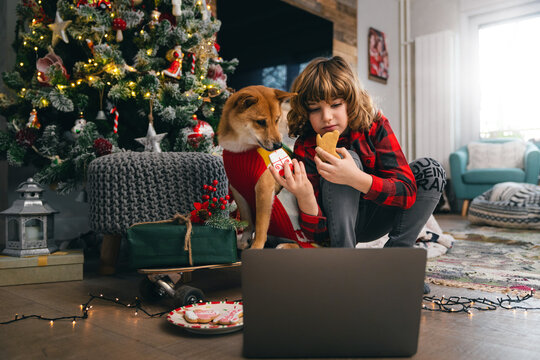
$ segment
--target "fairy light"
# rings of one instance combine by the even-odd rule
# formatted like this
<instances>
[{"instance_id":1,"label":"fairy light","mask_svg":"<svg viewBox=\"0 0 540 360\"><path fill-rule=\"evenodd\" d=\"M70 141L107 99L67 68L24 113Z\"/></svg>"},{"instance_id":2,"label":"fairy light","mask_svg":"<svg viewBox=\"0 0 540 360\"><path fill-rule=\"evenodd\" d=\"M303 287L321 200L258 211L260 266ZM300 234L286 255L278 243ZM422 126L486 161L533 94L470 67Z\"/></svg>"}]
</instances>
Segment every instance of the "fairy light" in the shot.
<instances>
[{"instance_id":1,"label":"fairy light","mask_svg":"<svg viewBox=\"0 0 540 360\"><path fill-rule=\"evenodd\" d=\"M144 96L145 98L149 98L151 96L150 92L146 92Z\"/></svg>"},{"instance_id":2,"label":"fairy light","mask_svg":"<svg viewBox=\"0 0 540 360\"><path fill-rule=\"evenodd\" d=\"M128 303L123 302L117 297L107 297L102 294L98 296L89 293L90 297L86 303L80 305L81 315L73 315L57 317L47 317L40 315L20 315L16 313L13 319L5 322L0 322L0 325L5 325L24 320L31 319L35 319L48 321L50 327L53 327L55 321L67 320L71 321L73 328L76 324L78 319L84 320L88 318L90 314L90 310L93 309L92 302L96 300L111 302L130 309L134 308L136 316L140 310L146 315L151 318L160 317L170 312L170 310L156 313L151 313L144 308L141 304L141 301L136 297L134 302Z\"/></svg>"},{"instance_id":3,"label":"fairy light","mask_svg":"<svg viewBox=\"0 0 540 360\"><path fill-rule=\"evenodd\" d=\"M144 33L144 30L141 30L140 33L142 35L144 35L145 31Z\"/></svg>"},{"instance_id":4,"label":"fairy light","mask_svg":"<svg viewBox=\"0 0 540 360\"><path fill-rule=\"evenodd\" d=\"M80 79L78 80L77 81L77 85L80 85L82 82L82 80Z\"/></svg>"},{"instance_id":5,"label":"fairy light","mask_svg":"<svg viewBox=\"0 0 540 360\"><path fill-rule=\"evenodd\" d=\"M212 106L211 111L214 112L215 110L214 106L213 108Z\"/></svg>"},{"instance_id":6,"label":"fairy light","mask_svg":"<svg viewBox=\"0 0 540 360\"><path fill-rule=\"evenodd\" d=\"M131 96L134 97L136 96L136 93L133 91L131 91Z\"/></svg>"},{"instance_id":7,"label":"fairy light","mask_svg":"<svg viewBox=\"0 0 540 360\"><path fill-rule=\"evenodd\" d=\"M104 34L104 37L107 38L108 36L108 34Z\"/></svg>"},{"instance_id":8,"label":"fairy light","mask_svg":"<svg viewBox=\"0 0 540 360\"><path fill-rule=\"evenodd\" d=\"M41 102L45 108L46 107L49 105L49 101L47 99L43 98L42 100L41 98Z\"/></svg>"},{"instance_id":9,"label":"fairy light","mask_svg":"<svg viewBox=\"0 0 540 360\"><path fill-rule=\"evenodd\" d=\"M190 33L188 33L188 38L191 38L192 36L192 34Z\"/></svg>"},{"instance_id":10,"label":"fairy light","mask_svg":"<svg viewBox=\"0 0 540 360\"><path fill-rule=\"evenodd\" d=\"M152 49L148 49L147 51L147 55L150 55L148 56L152 55L153 51Z\"/></svg>"},{"instance_id":11,"label":"fairy light","mask_svg":"<svg viewBox=\"0 0 540 360\"><path fill-rule=\"evenodd\" d=\"M204 79L204 75L201 75L200 78L202 81Z\"/></svg>"},{"instance_id":12,"label":"fairy light","mask_svg":"<svg viewBox=\"0 0 540 360\"><path fill-rule=\"evenodd\" d=\"M473 316L473 310L484 311L493 311L499 309L512 310L515 315L517 310L523 310L524 316L526 316L528 311L533 310L540 310L540 307L533 307L518 305L534 296L535 289L530 288L530 292L524 296L517 295L515 298L511 298L508 294L506 298L497 298L494 300L483 298L473 298L453 296L447 297L443 295L439 298L432 296L424 296L423 300L431 303L431 307L422 305L422 309L429 311L434 311L452 313L458 313L462 312L467 313L469 317Z\"/></svg>"},{"instance_id":13,"label":"fairy light","mask_svg":"<svg viewBox=\"0 0 540 360\"><path fill-rule=\"evenodd\" d=\"M27 45L27 41L24 41L23 44L25 47Z\"/></svg>"},{"instance_id":14,"label":"fairy light","mask_svg":"<svg viewBox=\"0 0 540 360\"><path fill-rule=\"evenodd\" d=\"M94 79L94 77L93 76L89 76L88 79L89 81L93 81Z\"/></svg>"},{"instance_id":15,"label":"fairy light","mask_svg":"<svg viewBox=\"0 0 540 360\"><path fill-rule=\"evenodd\" d=\"M37 53L38 50L38 47L34 47L34 49Z\"/></svg>"},{"instance_id":16,"label":"fairy light","mask_svg":"<svg viewBox=\"0 0 540 360\"><path fill-rule=\"evenodd\" d=\"M20 67L23 67L25 65L23 64L25 63L21 62L19 63Z\"/></svg>"},{"instance_id":17,"label":"fairy light","mask_svg":"<svg viewBox=\"0 0 540 360\"><path fill-rule=\"evenodd\" d=\"M136 84L132 81L130 81L128 84L129 87L132 87Z\"/></svg>"},{"instance_id":18,"label":"fairy light","mask_svg":"<svg viewBox=\"0 0 540 360\"><path fill-rule=\"evenodd\" d=\"M44 38L44 36L42 34L40 37L40 40L43 40Z\"/></svg>"},{"instance_id":19,"label":"fairy light","mask_svg":"<svg viewBox=\"0 0 540 360\"><path fill-rule=\"evenodd\" d=\"M73 82L69 85L71 85L71 87L75 87L77 85Z\"/></svg>"},{"instance_id":20,"label":"fairy light","mask_svg":"<svg viewBox=\"0 0 540 360\"><path fill-rule=\"evenodd\" d=\"M110 86L111 84L112 83L108 81L107 84L108 85Z\"/></svg>"},{"instance_id":21,"label":"fairy light","mask_svg":"<svg viewBox=\"0 0 540 360\"><path fill-rule=\"evenodd\" d=\"M82 40L82 36L80 34L78 37L78 40Z\"/></svg>"}]
</instances>

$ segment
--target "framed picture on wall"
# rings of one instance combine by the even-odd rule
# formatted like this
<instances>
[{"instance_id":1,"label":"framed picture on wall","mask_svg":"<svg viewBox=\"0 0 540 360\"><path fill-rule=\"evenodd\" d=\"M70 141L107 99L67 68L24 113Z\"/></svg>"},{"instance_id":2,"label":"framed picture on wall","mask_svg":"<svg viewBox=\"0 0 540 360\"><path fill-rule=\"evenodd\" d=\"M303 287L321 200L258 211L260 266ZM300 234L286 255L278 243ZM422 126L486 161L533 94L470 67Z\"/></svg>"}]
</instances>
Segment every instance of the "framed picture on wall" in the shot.
<instances>
[{"instance_id":1,"label":"framed picture on wall","mask_svg":"<svg viewBox=\"0 0 540 360\"><path fill-rule=\"evenodd\" d=\"M389 69L388 53L386 41L386 35L380 31L370 27L368 35L368 79L386 84L388 79Z\"/></svg>"}]
</instances>

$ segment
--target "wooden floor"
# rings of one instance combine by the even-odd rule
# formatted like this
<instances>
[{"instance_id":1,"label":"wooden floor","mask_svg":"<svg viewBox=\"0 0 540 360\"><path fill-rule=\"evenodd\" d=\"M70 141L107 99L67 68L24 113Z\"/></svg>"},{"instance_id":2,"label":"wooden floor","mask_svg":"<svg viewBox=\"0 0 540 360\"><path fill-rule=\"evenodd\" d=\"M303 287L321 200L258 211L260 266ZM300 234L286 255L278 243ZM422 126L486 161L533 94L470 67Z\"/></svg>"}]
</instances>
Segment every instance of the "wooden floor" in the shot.
<instances>
[{"instance_id":1,"label":"wooden floor","mask_svg":"<svg viewBox=\"0 0 540 360\"><path fill-rule=\"evenodd\" d=\"M52 326L46 321L30 319L6 325L0 325L0 359L215 359L241 359L242 333L208 336L194 335L168 323L165 318L150 318L140 313L136 316L133 311L113 303L95 300L88 319L77 321L75 325L70 321L57 321ZM412 359L540 359L540 311L512 311L499 310L471 315L422 311L418 352ZM141 276L133 272L124 271L115 276L101 277L96 275L93 267L88 265L84 281L0 287L0 322L12 319L16 313L26 315L35 314L53 317L80 314L80 305L88 301L89 293L114 297L127 302L138 296L138 283ZM194 272L193 284L204 289L208 298L214 300L241 299L240 270L236 269ZM495 299L498 294L438 286L432 286L432 295L483 297ZM436 217L443 229L465 225L458 215L444 215ZM147 307L153 313L169 310L170 305L166 300ZM528 301L531 306L540 307L540 300Z\"/></svg>"}]
</instances>

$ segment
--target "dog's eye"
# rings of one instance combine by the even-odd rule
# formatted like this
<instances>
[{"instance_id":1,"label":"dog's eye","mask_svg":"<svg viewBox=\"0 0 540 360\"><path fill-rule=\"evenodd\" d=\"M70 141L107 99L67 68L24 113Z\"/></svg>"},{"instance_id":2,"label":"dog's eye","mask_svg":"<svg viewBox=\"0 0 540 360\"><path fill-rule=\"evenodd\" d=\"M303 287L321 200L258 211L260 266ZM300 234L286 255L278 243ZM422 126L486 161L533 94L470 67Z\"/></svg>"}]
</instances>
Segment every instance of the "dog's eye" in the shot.
<instances>
[{"instance_id":1,"label":"dog's eye","mask_svg":"<svg viewBox=\"0 0 540 360\"><path fill-rule=\"evenodd\" d=\"M260 126L264 126L262 127L266 126L266 120L256 120L256 123Z\"/></svg>"},{"instance_id":2,"label":"dog's eye","mask_svg":"<svg viewBox=\"0 0 540 360\"><path fill-rule=\"evenodd\" d=\"M279 122L280 118L277 118L275 121L276 124Z\"/></svg>"}]
</instances>

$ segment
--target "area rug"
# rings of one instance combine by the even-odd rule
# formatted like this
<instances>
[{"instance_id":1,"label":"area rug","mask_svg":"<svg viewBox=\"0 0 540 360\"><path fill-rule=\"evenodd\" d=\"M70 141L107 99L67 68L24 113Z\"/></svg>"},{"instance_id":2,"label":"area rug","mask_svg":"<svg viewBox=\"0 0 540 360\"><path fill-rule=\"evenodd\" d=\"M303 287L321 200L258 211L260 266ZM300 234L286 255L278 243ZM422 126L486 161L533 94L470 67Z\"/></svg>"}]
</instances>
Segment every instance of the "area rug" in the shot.
<instances>
[{"instance_id":1,"label":"area rug","mask_svg":"<svg viewBox=\"0 0 540 360\"><path fill-rule=\"evenodd\" d=\"M451 249L444 255L434 258L428 259L426 274L428 281L435 284L504 293L535 290L535 297L540 297L540 232L533 230L506 229L486 226L470 225L464 229L445 231L456 239Z\"/></svg>"}]
</instances>

